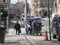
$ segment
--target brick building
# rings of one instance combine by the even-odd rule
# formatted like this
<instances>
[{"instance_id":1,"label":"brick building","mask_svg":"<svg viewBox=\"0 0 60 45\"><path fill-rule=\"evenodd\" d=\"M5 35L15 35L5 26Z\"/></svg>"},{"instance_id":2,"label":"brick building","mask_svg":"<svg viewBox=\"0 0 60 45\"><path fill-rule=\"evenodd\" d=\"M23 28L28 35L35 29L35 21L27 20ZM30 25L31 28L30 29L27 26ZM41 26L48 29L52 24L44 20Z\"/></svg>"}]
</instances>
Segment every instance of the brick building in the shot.
<instances>
[{"instance_id":1,"label":"brick building","mask_svg":"<svg viewBox=\"0 0 60 45\"><path fill-rule=\"evenodd\" d=\"M42 15L46 14L47 16L48 10L48 0L32 0L32 15L37 15L38 13L38 7L39 9L39 14ZM52 12L57 8L55 7L53 6L55 6L54 2L58 3L57 2L57 0L49 0L49 10L53 11Z\"/></svg>"}]
</instances>

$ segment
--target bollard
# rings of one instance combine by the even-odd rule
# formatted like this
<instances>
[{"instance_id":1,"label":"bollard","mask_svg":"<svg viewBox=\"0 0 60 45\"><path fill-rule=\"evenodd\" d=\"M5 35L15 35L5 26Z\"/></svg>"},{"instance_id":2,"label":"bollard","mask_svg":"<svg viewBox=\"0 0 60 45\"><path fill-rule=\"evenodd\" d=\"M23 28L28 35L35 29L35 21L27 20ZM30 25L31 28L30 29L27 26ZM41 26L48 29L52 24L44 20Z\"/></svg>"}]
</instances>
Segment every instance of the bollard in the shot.
<instances>
[{"instance_id":1,"label":"bollard","mask_svg":"<svg viewBox=\"0 0 60 45\"><path fill-rule=\"evenodd\" d=\"M4 43L5 33L5 28L4 27L0 27L0 43Z\"/></svg>"},{"instance_id":2,"label":"bollard","mask_svg":"<svg viewBox=\"0 0 60 45\"><path fill-rule=\"evenodd\" d=\"M47 31L45 31L44 38L45 41L49 40L48 39Z\"/></svg>"}]
</instances>

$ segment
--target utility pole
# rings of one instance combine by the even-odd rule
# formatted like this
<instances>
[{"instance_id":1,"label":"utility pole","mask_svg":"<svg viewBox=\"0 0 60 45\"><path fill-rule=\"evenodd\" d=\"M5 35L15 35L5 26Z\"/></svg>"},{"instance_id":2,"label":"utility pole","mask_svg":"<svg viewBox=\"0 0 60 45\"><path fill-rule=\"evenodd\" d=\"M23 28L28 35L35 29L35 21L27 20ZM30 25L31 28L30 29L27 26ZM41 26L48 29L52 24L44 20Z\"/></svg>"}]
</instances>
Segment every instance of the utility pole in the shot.
<instances>
[{"instance_id":1,"label":"utility pole","mask_svg":"<svg viewBox=\"0 0 60 45\"><path fill-rule=\"evenodd\" d=\"M49 24L49 35L51 41L51 34L50 23L50 0L48 0L48 12Z\"/></svg>"},{"instance_id":2,"label":"utility pole","mask_svg":"<svg viewBox=\"0 0 60 45\"><path fill-rule=\"evenodd\" d=\"M9 22L10 24L9 17L9 8L10 4L9 6L10 2L8 2L8 15L6 19L7 19L7 32L9 32Z\"/></svg>"},{"instance_id":3,"label":"utility pole","mask_svg":"<svg viewBox=\"0 0 60 45\"><path fill-rule=\"evenodd\" d=\"M1 25L1 9L0 11L0 27Z\"/></svg>"},{"instance_id":4,"label":"utility pole","mask_svg":"<svg viewBox=\"0 0 60 45\"><path fill-rule=\"evenodd\" d=\"M40 15L40 0L38 0L38 15Z\"/></svg>"},{"instance_id":5,"label":"utility pole","mask_svg":"<svg viewBox=\"0 0 60 45\"><path fill-rule=\"evenodd\" d=\"M56 10L58 13L59 4L59 0L57 0L57 10Z\"/></svg>"},{"instance_id":6,"label":"utility pole","mask_svg":"<svg viewBox=\"0 0 60 45\"><path fill-rule=\"evenodd\" d=\"M26 24L27 20L27 0L25 2L25 29L27 32L26 27L27 29L27 22Z\"/></svg>"},{"instance_id":7,"label":"utility pole","mask_svg":"<svg viewBox=\"0 0 60 45\"><path fill-rule=\"evenodd\" d=\"M27 0L26 0L25 5L25 19L27 15Z\"/></svg>"}]
</instances>

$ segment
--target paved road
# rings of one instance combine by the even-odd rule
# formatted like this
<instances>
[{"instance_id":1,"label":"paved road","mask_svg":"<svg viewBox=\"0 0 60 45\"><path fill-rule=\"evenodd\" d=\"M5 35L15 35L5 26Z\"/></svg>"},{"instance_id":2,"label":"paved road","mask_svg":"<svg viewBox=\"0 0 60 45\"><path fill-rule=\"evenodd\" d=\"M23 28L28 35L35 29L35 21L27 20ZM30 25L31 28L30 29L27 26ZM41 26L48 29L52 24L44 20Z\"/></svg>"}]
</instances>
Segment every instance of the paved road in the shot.
<instances>
[{"instance_id":1,"label":"paved road","mask_svg":"<svg viewBox=\"0 0 60 45\"><path fill-rule=\"evenodd\" d=\"M37 36L25 35L6 35L5 38L5 43L3 44L0 43L2 45L59 45L60 43L60 42L55 39L52 39L52 41L44 41L44 37L42 36Z\"/></svg>"},{"instance_id":2,"label":"paved road","mask_svg":"<svg viewBox=\"0 0 60 45\"><path fill-rule=\"evenodd\" d=\"M5 41L4 45L9 45L7 44L12 45L31 45L31 43L29 43L29 42L25 36L26 35L6 35L5 37Z\"/></svg>"}]
</instances>

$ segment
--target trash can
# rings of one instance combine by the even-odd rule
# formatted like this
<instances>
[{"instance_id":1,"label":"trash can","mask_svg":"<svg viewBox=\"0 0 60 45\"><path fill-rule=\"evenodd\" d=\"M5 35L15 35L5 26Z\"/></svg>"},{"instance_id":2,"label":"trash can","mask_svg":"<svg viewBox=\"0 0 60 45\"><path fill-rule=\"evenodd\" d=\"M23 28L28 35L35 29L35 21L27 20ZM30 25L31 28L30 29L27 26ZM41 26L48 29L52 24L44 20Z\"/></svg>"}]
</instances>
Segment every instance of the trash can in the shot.
<instances>
[{"instance_id":1,"label":"trash can","mask_svg":"<svg viewBox=\"0 0 60 45\"><path fill-rule=\"evenodd\" d=\"M0 43L4 43L5 34L5 30L7 30L3 27L0 27Z\"/></svg>"},{"instance_id":2,"label":"trash can","mask_svg":"<svg viewBox=\"0 0 60 45\"><path fill-rule=\"evenodd\" d=\"M41 32L41 27L42 29L41 24L41 22L39 21L34 21L32 26L33 28L33 36L34 34L38 35L42 35Z\"/></svg>"},{"instance_id":3,"label":"trash can","mask_svg":"<svg viewBox=\"0 0 60 45\"><path fill-rule=\"evenodd\" d=\"M34 25L34 32L39 33L40 33L41 29L41 23L40 22L38 23L35 22Z\"/></svg>"}]
</instances>

